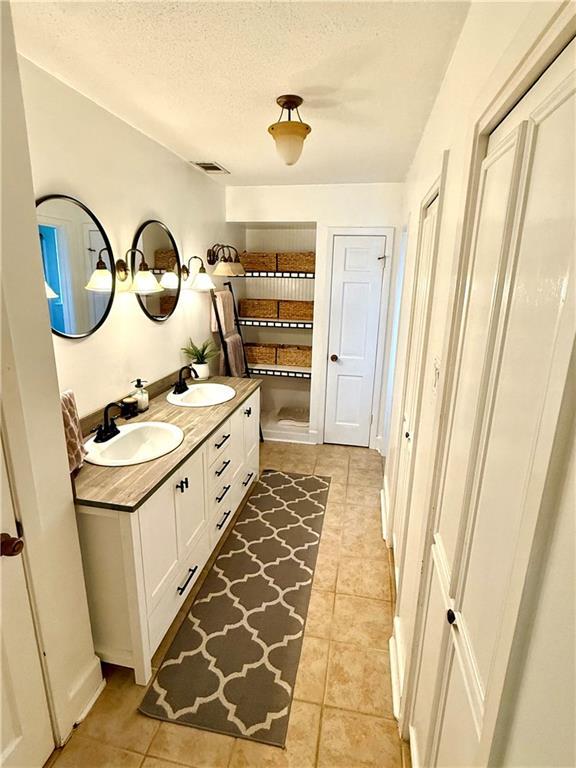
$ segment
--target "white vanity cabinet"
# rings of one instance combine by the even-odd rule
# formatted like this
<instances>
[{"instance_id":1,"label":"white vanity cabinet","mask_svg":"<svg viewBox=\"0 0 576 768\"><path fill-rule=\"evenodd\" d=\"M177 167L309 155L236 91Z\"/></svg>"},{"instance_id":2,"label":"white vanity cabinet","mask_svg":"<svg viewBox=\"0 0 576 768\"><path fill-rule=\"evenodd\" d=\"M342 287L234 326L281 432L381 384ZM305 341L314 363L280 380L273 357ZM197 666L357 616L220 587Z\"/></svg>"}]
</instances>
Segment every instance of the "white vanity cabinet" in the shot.
<instances>
[{"instance_id":1,"label":"white vanity cabinet","mask_svg":"<svg viewBox=\"0 0 576 768\"><path fill-rule=\"evenodd\" d=\"M134 669L136 682L145 685L151 677L151 659L218 542L226 531L246 493L259 474L259 390L242 403L135 511L80 504L76 506L79 533L95 649L102 660Z\"/></svg>"}]
</instances>

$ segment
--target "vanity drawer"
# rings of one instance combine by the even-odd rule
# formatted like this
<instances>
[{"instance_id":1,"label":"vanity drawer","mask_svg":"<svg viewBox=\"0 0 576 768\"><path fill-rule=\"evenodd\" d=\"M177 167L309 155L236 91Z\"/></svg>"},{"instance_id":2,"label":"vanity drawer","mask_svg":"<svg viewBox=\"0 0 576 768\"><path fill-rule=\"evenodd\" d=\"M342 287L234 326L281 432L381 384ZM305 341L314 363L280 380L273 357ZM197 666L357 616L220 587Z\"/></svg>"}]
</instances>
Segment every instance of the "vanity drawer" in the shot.
<instances>
[{"instance_id":1,"label":"vanity drawer","mask_svg":"<svg viewBox=\"0 0 576 768\"><path fill-rule=\"evenodd\" d=\"M231 497L228 504L211 516L209 524L210 546L212 551L227 530L234 516L236 510ZM232 487L229 493L232 497L234 489Z\"/></svg>"},{"instance_id":2,"label":"vanity drawer","mask_svg":"<svg viewBox=\"0 0 576 768\"><path fill-rule=\"evenodd\" d=\"M204 566L208 560L211 550L208 532L206 531L197 542L185 563L180 565L176 577L167 584L160 600L148 618L148 626L150 649L150 654L154 653L178 612L184 603L194 584L200 575Z\"/></svg>"},{"instance_id":3,"label":"vanity drawer","mask_svg":"<svg viewBox=\"0 0 576 768\"><path fill-rule=\"evenodd\" d=\"M233 489L236 484L236 480L232 478L231 472L226 479L213 486L208 498L208 515L211 516L217 514L225 507L232 506L235 512L235 507L233 501Z\"/></svg>"},{"instance_id":4,"label":"vanity drawer","mask_svg":"<svg viewBox=\"0 0 576 768\"><path fill-rule=\"evenodd\" d=\"M208 439L208 465L211 466L214 462L218 461L223 454L227 452L232 443L232 437L231 420L227 419Z\"/></svg>"},{"instance_id":5,"label":"vanity drawer","mask_svg":"<svg viewBox=\"0 0 576 768\"><path fill-rule=\"evenodd\" d=\"M235 466L236 464L234 455L232 451L228 450L225 454L221 455L208 469L208 478L207 485L209 498L231 479L235 473Z\"/></svg>"}]
</instances>

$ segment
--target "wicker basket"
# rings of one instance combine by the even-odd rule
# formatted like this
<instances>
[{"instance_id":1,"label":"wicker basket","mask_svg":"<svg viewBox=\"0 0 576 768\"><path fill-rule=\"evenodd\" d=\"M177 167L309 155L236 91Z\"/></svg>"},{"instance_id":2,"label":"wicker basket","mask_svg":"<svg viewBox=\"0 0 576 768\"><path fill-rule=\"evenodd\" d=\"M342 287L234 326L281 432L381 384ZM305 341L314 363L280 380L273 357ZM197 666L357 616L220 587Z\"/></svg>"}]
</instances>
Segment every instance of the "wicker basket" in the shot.
<instances>
[{"instance_id":1,"label":"wicker basket","mask_svg":"<svg viewBox=\"0 0 576 768\"><path fill-rule=\"evenodd\" d=\"M304 272L311 273L315 272L315 252L287 252L277 254L278 271L283 272Z\"/></svg>"},{"instance_id":2,"label":"wicker basket","mask_svg":"<svg viewBox=\"0 0 576 768\"><path fill-rule=\"evenodd\" d=\"M277 347L275 344L253 343L245 343L244 347L245 349L247 359L249 364L276 364L277 354Z\"/></svg>"},{"instance_id":3,"label":"wicker basket","mask_svg":"<svg viewBox=\"0 0 576 768\"><path fill-rule=\"evenodd\" d=\"M158 269L172 270L177 262L177 258L174 249L156 249L154 255L154 263L150 265L151 268Z\"/></svg>"},{"instance_id":4,"label":"wicker basket","mask_svg":"<svg viewBox=\"0 0 576 768\"><path fill-rule=\"evenodd\" d=\"M279 307L278 318L286 320L293 320L312 321L313 317L314 301L305 301L279 300Z\"/></svg>"},{"instance_id":5,"label":"wicker basket","mask_svg":"<svg viewBox=\"0 0 576 768\"><path fill-rule=\"evenodd\" d=\"M276 253L262 252L243 252L240 256L240 260L243 266L246 271L277 271L277 260Z\"/></svg>"},{"instance_id":6,"label":"wicker basket","mask_svg":"<svg viewBox=\"0 0 576 768\"><path fill-rule=\"evenodd\" d=\"M277 363L280 365L306 367L311 367L312 353L312 346L279 345L277 351Z\"/></svg>"},{"instance_id":7,"label":"wicker basket","mask_svg":"<svg viewBox=\"0 0 576 768\"><path fill-rule=\"evenodd\" d=\"M278 318L278 301L267 299L240 299L239 304L239 313L241 317L248 318L254 318L273 319Z\"/></svg>"}]
</instances>

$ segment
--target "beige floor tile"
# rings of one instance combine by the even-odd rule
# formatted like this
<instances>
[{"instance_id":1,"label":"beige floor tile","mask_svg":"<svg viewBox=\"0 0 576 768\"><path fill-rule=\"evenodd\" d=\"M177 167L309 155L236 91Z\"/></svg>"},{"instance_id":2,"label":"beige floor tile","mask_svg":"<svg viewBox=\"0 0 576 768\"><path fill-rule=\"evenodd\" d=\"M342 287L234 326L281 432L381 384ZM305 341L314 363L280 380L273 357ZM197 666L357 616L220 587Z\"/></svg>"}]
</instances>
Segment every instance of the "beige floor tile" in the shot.
<instances>
[{"instance_id":1,"label":"beige floor tile","mask_svg":"<svg viewBox=\"0 0 576 768\"><path fill-rule=\"evenodd\" d=\"M328 680L326 690L325 705L393 719L389 659L388 652L341 643L331 642L328 669Z\"/></svg>"},{"instance_id":2,"label":"beige floor tile","mask_svg":"<svg viewBox=\"0 0 576 768\"><path fill-rule=\"evenodd\" d=\"M340 594L336 594L332 622L331 638L335 641L353 644L383 650L388 650L388 641L392 633L392 611L390 603L371 599Z\"/></svg>"},{"instance_id":3,"label":"beige floor tile","mask_svg":"<svg viewBox=\"0 0 576 768\"><path fill-rule=\"evenodd\" d=\"M89 714L76 730L78 734L112 746L137 752L145 753L159 727L160 722L140 714L137 710L144 696L145 688L135 685L133 670L107 665L105 669L107 684Z\"/></svg>"},{"instance_id":4,"label":"beige floor tile","mask_svg":"<svg viewBox=\"0 0 576 768\"><path fill-rule=\"evenodd\" d=\"M324 520L321 535L321 542L330 545L340 547L341 537L343 524L341 519L331 517Z\"/></svg>"},{"instance_id":5,"label":"beige floor tile","mask_svg":"<svg viewBox=\"0 0 576 768\"><path fill-rule=\"evenodd\" d=\"M326 674L328 662L328 655L329 641L305 634L300 659L294 692L294 698L299 700L313 703L322 704L323 700L326 681Z\"/></svg>"},{"instance_id":6,"label":"beige floor tile","mask_svg":"<svg viewBox=\"0 0 576 768\"><path fill-rule=\"evenodd\" d=\"M317 446L318 458L343 458L348 459L350 452L350 447L348 446L331 444L322 444Z\"/></svg>"},{"instance_id":7,"label":"beige floor tile","mask_svg":"<svg viewBox=\"0 0 576 768\"><path fill-rule=\"evenodd\" d=\"M343 498L342 503L331 501L329 500L326 506L324 516L324 521L325 525L328 521L337 520L342 524L344 520L345 506L345 498ZM345 485L342 488L345 497Z\"/></svg>"},{"instance_id":8,"label":"beige floor tile","mask_svg":"<svg viewBox=\"0 0 576 768\"><path fill-rule=\"evenodd\" d=\"M269 746L252 741L237 739L234 748L229 768L314 768L315 764L317 744L320 721L320 706L305 702L293 700L285 749Z\"/></svg>"},{"instance_id":9,"label":"beige floor tile","mask_svg":"<svg viewBox=\"0 0 576 768\"><path fill-rule=\"evenodd\" d=\"M346 504L347 487L346 482L338 482L333 478L329 488L327 504L336 503L342 505ZM321 475L315 468L315 475Z\"/></svg>"},{"instance_id":10,"label":"beige floor tile","mask_svg":"<svg viewBox=\"0 0 576 768\"><path fill-rule=\"evenodd\" d=\"M341 556L380 559L388 563L388 548L382 536L381 521L369 518L365 515L357 519L347 518L344 522L341 537Z\"/></svg>"},{"instance_id":11,"label":"beige floor tile","mask_svg":"<svg viewBox=\"0 0 576 768\"><path fill-rule=\"evenodd\" d=\"M371 559L340 556L336 592L345 594L390 601L390 581L388 560L382 559Z\"/></svg>"},{"instance_id":12,"label":"beige floor tile","mask_svg":"<svg viewBox=\"0 0 576 768\"><path fill-rule=\"evenodd\" d=\"M335 591L337 577L339 557L339 544L321 542L315 568L313 583L313 588L331 592Z\"/></svg>"},{"instance_id":13,"label":"beige floor tile","mask_svg":"<svg viewBox=\"0 0 576 768\"><path fill-rule=\"evenodd\" d=\"M180 763L169 762L152 757L146 757L143 764L142 763L142 768L185 768L187 767Z\"/></svg>"},{"instance_id":14,"label":"beige floor tile","mask_svg":"<svg viewBox=\"0 0 576 768\"><path fill-rule=\"evenodd\" d=\"M139 768L144 760L144 756L122 749L117 748L92 739L83 737L78 733L74 733L70 740L62 750L55 764L56 768Z\"/></svg>"},{"instance_id":15,"label":"beige floor tile","mask_svg":"<svg viewBox=\"0 0 576 768\"><path fill-rule=\"evenodd\" d=\"M397 726L389 721L367 715L343 711L326 707L323 712L323 717L320 741L318 763L319 768L401 768L401 754Z\"/></svg>"},{"instance_id":16,"label":"beige floor tile","mask_svg":"<svg viewBox=\"0 0 576 768\"><path fill-rule=\"evenodd\" d=\"M331 628L335 597L334 592L312 589L309 605L305 629L305 635L320 638L329 639L331 635Z\"/></svg>"},{"instance_id":17,"label":"beige floor tile","mask_svg":"<svg viewBox=\"0 0 576 768\"><path fill-rule=\"evenodd\" d=\"M370 488L354 485L348 485L346 498L348 503L353 505L360 506L367 508L381 509L380 491L380 487L374 488Z\"/></svg>"},{"instance_id":18,"label":"beige floor tile","mask_svg":"<svg viewBox=\"0 0 576 768\"><path fill-rule=\"evenodd\" d=\"M233 750L235 738L182 725L167 723L162 723L149 749L150 755L197 768L226 768Z\"/></svg>"},{"instance_id":19,"label":"beige floor tile","mask_svg":"<svg viewBox=\"0 0 576 768\"><path fill-rule=\"evenodd\" d=\"M351 467L348 473L348 486L358 487L362 489L371 490L375 489L379 491L383 486L383 476L381 470L353 468Z\"/></svg>"},{"instance_id":20,"label":"beige floor tile","mask_svg":"<svg viewBox=\"0 0 576 768\"><path fill-rule=\"evenodd\" d=\"M338 465L331 462L326 462L326 463L318 461L315 465L314 474L321 477L327 477L331 478L331 484L346 485L347 481L348 470L347 466Z\"/></svg>"},{"instance_id":21,"label":"beige floor tile","mask_svg":"<svg viewBox=\"0 0 576 768\"><path fill-rule=\"evenodd\" d=\"M282 460L282 463L277 467L283 471L305 474L315 474L315 459L309 459L287 458Z\"/></svg>"}]
</instances>

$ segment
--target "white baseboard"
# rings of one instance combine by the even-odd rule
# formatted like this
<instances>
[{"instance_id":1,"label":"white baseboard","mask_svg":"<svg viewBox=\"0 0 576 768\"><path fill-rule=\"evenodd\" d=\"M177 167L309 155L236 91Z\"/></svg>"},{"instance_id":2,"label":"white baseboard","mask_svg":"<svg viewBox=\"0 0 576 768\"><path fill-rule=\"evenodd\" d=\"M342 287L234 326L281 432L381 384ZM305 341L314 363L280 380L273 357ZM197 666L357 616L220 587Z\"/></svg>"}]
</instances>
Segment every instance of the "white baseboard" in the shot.
<instances>
[{"instance_id":1,"label":"white baseboard","mask_svg":"<svg viewBox=\"0 0 576 768\"><path fill-rule=\"evenodd\" d=\"M386 507L384 490L383 487L380 491L381 518L382 538L387 542L386 532L387 534L387 509Z\"/></svg>"},{"instance_id":2,"label":"white baseboard","mask_svg":"<svg viewBox=\"0 0 576 768\"><path fill-rule=\"evenodd\" d=\"M418 750L417 739L416 735L415 730L412 726L409 727L410 743L410 751L412 768L421 768L421 763Z\"/></svg>"},{"instance_id":3,"label":"white baseboard","mask_svg":"<svg viewBox=\"0 0 576 768\"><path fill-rule=\"evenodd\" d=\"M401 693L398 659L396 645L396 640L394 634L389 639L390 671L391 675L392 701L392 705L394 717L398 720L400 715Z\"/></svg>"},{"instance_id":4,"label":"white baseboard","mask_svg":"<svg viewBox=\"0 0 576 768\"><path fill-rule=\"evenodd\" d=\"M87 716L99 697L106 685L106 680L107 679L103 678L100 684L94 692L92 696L79 716L76 722L77 725L82 722Z\"/></svg>"}]
</instances>

